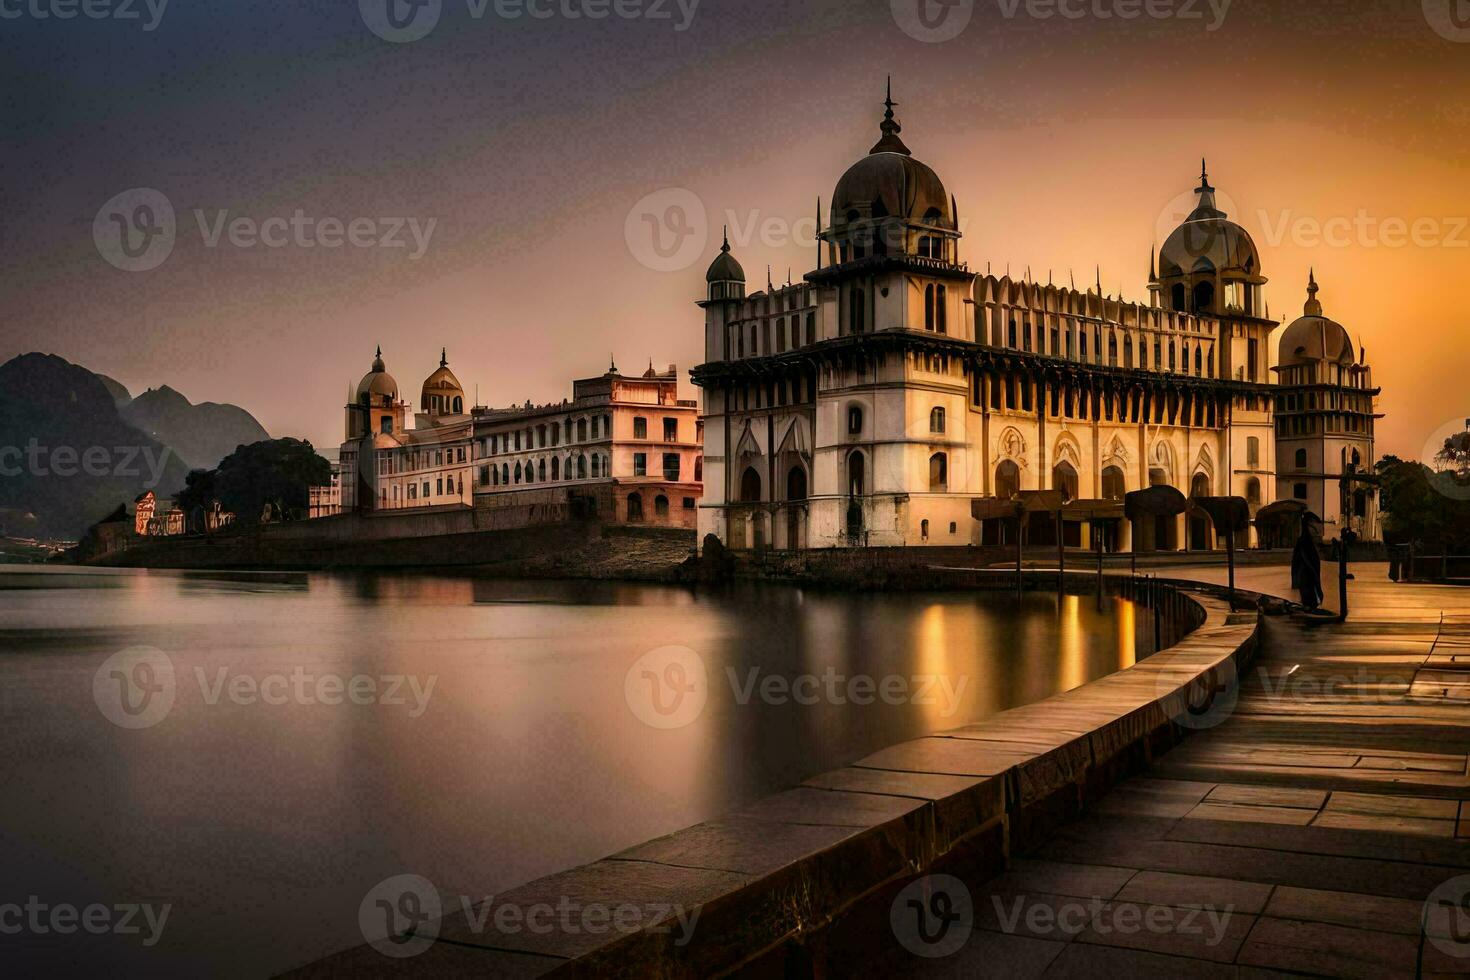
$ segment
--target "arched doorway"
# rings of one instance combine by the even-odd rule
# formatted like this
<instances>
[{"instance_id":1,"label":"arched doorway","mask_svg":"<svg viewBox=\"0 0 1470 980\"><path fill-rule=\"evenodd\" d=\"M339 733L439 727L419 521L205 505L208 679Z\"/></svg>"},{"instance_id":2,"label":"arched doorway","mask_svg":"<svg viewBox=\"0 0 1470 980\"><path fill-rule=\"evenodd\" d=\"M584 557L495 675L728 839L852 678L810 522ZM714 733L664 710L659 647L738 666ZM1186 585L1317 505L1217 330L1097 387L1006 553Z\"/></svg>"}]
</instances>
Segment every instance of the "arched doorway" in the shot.
<instances>
[{"instance_id":1,"label":"arched doorway","mask_svg":"<svg viewBox=\"0 0 1470 980\"><path fill-rule=\"evenodd\" d=\"M806 502L808 494L807 485L807 476L804 468L799 465L793 465L787 474L786 489L786 503L785 548L793 550L799 549L805 546L805 524L807 508Z\"/></svg>"},{"instance_id":2,"label":"arched doorway","mask_svg":"<svg viewBox=\"0 0 1470 980\"><path fill-rule=\"evenodd\" d=\"M1054 466L1052 474L1052 489L1061 491L1066 502L1078 499L1079 479L1076 469L1069 461L1062 459ZM1050 514L1039 514L1040 522L1033 525L1031 540L1035 543L1055 544L1055 518ZM1082 543L1081 536L1081 524L1077 522L1064 522L1062 526L1063 534L1063 544L1068 547L1080 547ZM1042 525L1051 532L1048 534L1043 530Z\"/></svg>"},{"instance_id":3,"label":"arched doorway","mask_svg":"<svg viewBox=\"0 0 1470 980\"><path fill-rule=\"evenodd\" d=\"M1008 459L998 463L994 474L993 491L995 498L1005 500L1014 499L1020 489L1020 469L1015 461ZM1001 545L1014 544L1014 526L1010 520L999 519L982 521L981 544L990 545Z\"/></svg>"},{"instance_id":4,"label":"arched doorway","mask_svg":"<svg viewBox=\"0 0 1470 980\"><path fill-rule=\"evenodd\" d=\"M742 473L740 485L740 502L748 504L758 504L762 499L762 488L760 474L754 467L747 467ZM765 539L760 510L756 506L744 509L751 528L751 547L758 550L764 547Z\"/></svg>"},{"instance_id":5,"label":"arched doorway","mask_svg":"<svg viewBox=\"0 0 1470 980\"><path fill-rule=\"evenodd\" d=\"M631 493L627 499L627 518L629 522L642 521L644 518L643 505L642 496L638 493Z\"/></svg>"},{"instance_id":6,"label":"arched doorway","mask_svg":"<svg viewBox=\"0 0 1470 980\"><path fill-rule=\"evenodd\" d=\"M1210 549L1210 521L1207 514L1196 512L1189 518L1189 550L1204 551ZM1190 497L1194 499L1210 496L1210 480L1206 473L1196 473L1191 482Z\"/></svg>"},{"instance_id":7,"label":"arched doorway","mask_svg":"<svg viewBox=\"0 0 1470 980\"><path fill-rule=\"evenodd\" d=\"M1126 494L1126 478L1122 469L1116 465L1105 467L1101 475L1101 490L1103 499L1119 501L1123 500Z\"/></svg>"}]
</instances>

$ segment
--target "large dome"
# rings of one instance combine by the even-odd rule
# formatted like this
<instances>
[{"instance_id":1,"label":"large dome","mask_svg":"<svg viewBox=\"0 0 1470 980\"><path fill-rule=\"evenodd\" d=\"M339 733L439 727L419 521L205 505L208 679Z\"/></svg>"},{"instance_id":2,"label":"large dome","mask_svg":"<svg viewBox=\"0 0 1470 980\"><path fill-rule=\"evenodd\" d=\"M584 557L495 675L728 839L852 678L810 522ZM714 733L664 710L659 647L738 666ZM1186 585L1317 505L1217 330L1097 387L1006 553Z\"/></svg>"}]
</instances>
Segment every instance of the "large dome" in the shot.
<instances>
[{"instance_id":1,"label":"large dome","mask_svg":"<svg viewBox=\"0 0 1470 980\"><path fill-rule=\"evenodd\" d=\"M1260 271L1259 253L1250 235L1240 225L1228 220L1227 214L1216 206L1213 188L1202 170L1200 187L1195 192L1201 197L1197 207L1169 236L1160 252L1160 275L1165 278L1194 273L1208 274L1226 271L1237 271L1256 276Z\"/></svg>"},{"instance_id":2,"label":"large dome","mask_svg":"<svg viewBox=\"0 0 1470 980\"><path fill-rule=\"evenodd\" d=\"M1352 364L1356 356L1348 331L1340 324L1324 316L1321 305L1316 298L1318 287L1313 273L1309 277L1308 298L1303 315L1288 326L1279 341L1279 364L1284 367L1324 360L1341 364Z\"/></svg>"},{"instance_id":3,"label":"large dome","mask_svg":"<svg viewBox=\"0 0 1470 980\"><path fill-rule=\"evenodd\" d=\"M398 388L395 379L386 371L379 347L369 373L363 377L357 388L357 395L360 400L364 395L384 397L391 401L396 401Z\"/></svg>"},{"instance_id":4,"label":"large dome","mask_svg":"<svg viewBox=\"0 0 1470 980\"><path fill-rule=\"evenodd\" d=\"M900 137L901 127L894 117L892 100L890 96L881 129L882 137L868 155L850 167L838 182L832 198L830 223L833 230L839 231L850 222L896 216L908 222L957 230L952 200L941 180L932 168L915 159Z\"/></svg>"}]
</instances>

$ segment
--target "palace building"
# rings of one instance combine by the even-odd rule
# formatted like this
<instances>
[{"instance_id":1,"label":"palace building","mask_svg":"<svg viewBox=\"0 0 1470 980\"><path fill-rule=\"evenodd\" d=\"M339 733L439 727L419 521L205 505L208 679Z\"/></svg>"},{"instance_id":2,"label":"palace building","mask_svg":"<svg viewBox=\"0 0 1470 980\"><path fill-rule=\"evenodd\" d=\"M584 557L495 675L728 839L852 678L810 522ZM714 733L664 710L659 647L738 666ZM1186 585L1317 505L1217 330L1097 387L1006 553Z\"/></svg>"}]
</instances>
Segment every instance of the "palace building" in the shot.
<instances>
[{"instance_id":1,"label":"palace building","mask_svg":"<svg viewBox=\"0 0 1470 980\"><path fill-rule=\"evenodd\" d=\"M1188 497L1235 495L1246 498L1253 516L1287 492L1328 520L1327 537L1335 536L1339 514L1325 503L1347 462L1371 471L1375 390L1340 326L1321 319L1314 278L1306 317L1284 333L1279 368L1270 365L1271 334L1280 325L1265 313L1263 263L1250 235L1217 206L1215 191L1202 167L1195 208L1152 258L1146 304L1028 280L972 272L962 259L959 205L933 169L916 159L903 140L890 96L876 145L837 181L816 268L800 283L747 294L745 273L726 241L706 275L705 362L692 373L705 398L705 490L698 528L736 549L985 544L1011 541L1011 522L987 518L984 500L1009 498L1024 490L1055 489L1072 501L1120 501L1127 492L1165 483ZM1109 549L1206 549L1220 544L1205 514L1191 510L1174 518L1100 523L1097 529ZM1034 543L1056 543L1054 517L1038 513L1025 533ZM1066 544L1088 545L1092 530L1085 516L1061 526ZM1364 499L1357 531L1377 537L1374 504ZM1238 544L1260 543L1254 527Z\"/></svg>"},{"instance_id":2,"label":"palace building","mask_svg":"<svg viewBox=\"0 0 1470 980\"><path fill-rule=\"evenodd\" d=\"M652 366L640 377L623 376L614 366L598 377L574 381L572 398L557 404L500 409L471 406L443 351L439 367L422 384L417 413L400 396L397 382L387 371L380 347L370 370L349 394L344 437L331 486L310 488L310 517L331 517L342 513L405 514L443 509L474 510L476 529L505 528L578 519L694 529L702 490L702 426L696 401L678 399L678 369L657 372Z\"/></svg>"}]
</instances>

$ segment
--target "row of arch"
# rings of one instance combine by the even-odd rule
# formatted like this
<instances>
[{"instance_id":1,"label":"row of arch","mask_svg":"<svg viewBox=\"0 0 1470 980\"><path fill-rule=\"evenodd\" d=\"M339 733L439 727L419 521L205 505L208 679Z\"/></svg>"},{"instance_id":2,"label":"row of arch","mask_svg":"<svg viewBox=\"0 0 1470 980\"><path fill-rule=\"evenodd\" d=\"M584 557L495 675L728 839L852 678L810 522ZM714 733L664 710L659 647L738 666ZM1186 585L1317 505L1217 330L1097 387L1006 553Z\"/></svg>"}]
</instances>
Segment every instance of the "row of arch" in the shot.
<instances>
[{"instance_id":1,"label":"row of arch","mask_svg":"<svg viewBox=\"0 0 1470 980\"><path fill-rule=\"evenodd\" d=\"M594 453L590 457L584 453L575 457L567 456L563 464L562 457L551 457L548 464L548 459L544 458L511 464L507 462L489 467L491 486L505 486L574 480L593 479L610 476L610 462L606 454Z\"/></svg>"}]
</instances>

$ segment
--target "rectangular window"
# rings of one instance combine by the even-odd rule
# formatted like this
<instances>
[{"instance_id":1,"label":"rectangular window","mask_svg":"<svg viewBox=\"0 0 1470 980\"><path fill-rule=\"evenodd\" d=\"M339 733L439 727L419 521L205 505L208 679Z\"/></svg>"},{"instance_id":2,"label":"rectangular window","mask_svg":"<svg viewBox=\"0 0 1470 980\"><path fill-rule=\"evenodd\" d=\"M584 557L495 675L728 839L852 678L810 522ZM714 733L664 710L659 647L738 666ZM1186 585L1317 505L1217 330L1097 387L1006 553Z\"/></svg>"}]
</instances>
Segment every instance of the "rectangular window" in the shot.
<instances>
[{"instance_id":1,"label":"rectangular window","mask_svg":"<svg viewBox=\"0 0 1470 980\"><path fill-rule=\"evenodd\" d=\"M647 419L643 417L635 417L634 422L634 439L647 439Z\"/></svg>"},{"instance_id":2,"label":"rectangular window","mask_svg":"<svg viewBox=\"0 0 1470 980\"><path fill-rule=\"evenodd\" d=\"M677 453L664 453L663 460L664 479L671 482L677 482L680 478L681 464L680 455Z\"/></svg>"},{"instance_id":3,"label":"rectangular window","mask_svg":"<svg viewBox=\"0 0 1470 980\"><path fill-rule=\"evenodd\" d=\"M647 475L647 453L634 453L634 476L642 477Z\"/></svg>"},{"instance_id":4,"label":"rectangular window","mask_svg":"<svg viewBox=\"0 0 1470 980\"><path fill-rule=\"evenodd\" d=\"M488 485L490 481L489 467L480 467L479 474L479 481L481 485Z\"/></svg>"},{"instance_id":5,"label":"rectangular window","mask_svg":"<svg viewBox=\"0 0 1470 980\"><path fill-rule=\"evenodd\" d=\"M683 497L683 508L687 510L695 509L696 505L695 498L689 497Z\"/></svg>"},{"instance_id":6,"label":"rectangular window","mask_svg":"<svg viewBox=\"0 0 1470 980\"><path fill-rule=\"evenodd\" d=\"M678 441L678 420L674 418L663 418L663 439L667 442L674 442Z\"/></svg>"}]
</instances>

